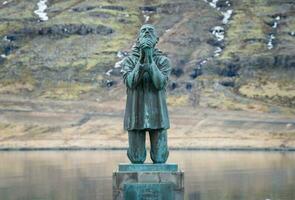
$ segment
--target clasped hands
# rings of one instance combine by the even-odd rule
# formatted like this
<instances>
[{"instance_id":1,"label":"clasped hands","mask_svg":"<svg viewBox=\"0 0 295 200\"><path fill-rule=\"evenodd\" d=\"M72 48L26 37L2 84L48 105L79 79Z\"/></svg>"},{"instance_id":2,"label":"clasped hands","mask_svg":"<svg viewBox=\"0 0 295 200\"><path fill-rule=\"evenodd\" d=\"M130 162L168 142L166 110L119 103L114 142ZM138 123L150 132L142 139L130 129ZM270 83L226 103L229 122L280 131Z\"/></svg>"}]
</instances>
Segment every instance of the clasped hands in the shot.
<instances>
[{"instance_id":1,"label":"clasped hands","mask_svg":"<svg viewBox=\"0 0 295 200\"><path fill-rule=\"evenodd\" d=\"M140 43L139 47L140 51L140 56L139 61L142 66L142 70L147 72L151 70L153 61L154 45L152 41L148 39L147 39Z\"/></svg>"}]
</instances>

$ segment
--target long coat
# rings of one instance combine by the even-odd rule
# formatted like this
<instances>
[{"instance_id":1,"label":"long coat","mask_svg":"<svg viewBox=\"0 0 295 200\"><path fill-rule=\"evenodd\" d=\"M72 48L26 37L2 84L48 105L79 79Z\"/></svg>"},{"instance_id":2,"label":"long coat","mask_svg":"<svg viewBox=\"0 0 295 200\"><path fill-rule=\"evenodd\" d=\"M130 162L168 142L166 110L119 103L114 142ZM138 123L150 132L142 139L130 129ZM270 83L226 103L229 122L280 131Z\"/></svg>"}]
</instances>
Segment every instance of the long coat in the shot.
<instances>
[{"instance_id":1,"label":"long coat","mask_svg":"<svg viewBox=\"0 0 295 200\"><path fill-rule=\"evenodd\" d=\"M154 69L151 73L140 70L141 65L139 62L139 48L134 47L132 54L126 58L122 63L122 69L124 82L127 88L127 98L124 121L124 130L138 130L161 129L168 129L170 126L166 102L166 87L171 69L170 61L162 52L157 49L156 48L153 55L154 65Z\"/></svg>"}]
</instances>

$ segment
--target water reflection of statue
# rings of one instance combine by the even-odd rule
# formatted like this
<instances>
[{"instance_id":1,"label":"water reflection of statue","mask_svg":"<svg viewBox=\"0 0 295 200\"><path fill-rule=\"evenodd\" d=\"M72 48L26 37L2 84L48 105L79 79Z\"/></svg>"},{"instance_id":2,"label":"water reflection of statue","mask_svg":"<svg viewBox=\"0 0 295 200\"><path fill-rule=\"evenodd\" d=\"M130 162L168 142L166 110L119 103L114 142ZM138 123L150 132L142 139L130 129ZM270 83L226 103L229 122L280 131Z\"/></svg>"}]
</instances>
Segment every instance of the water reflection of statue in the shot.
<instances>
[{"instance_id":1,"label":"water reflection of statue","mask_svg":"<svg viewBox=\"0 0 295 200\"><path fill-rule=\"evenodd\" d=\"M165 89L171 69L170 62L168 58L160 51L155 46L158 41L157 33L152 25L147 24L142 26L139 32L136 44L134 47L131 55L125 58L122 64L123 77L127 90L127 98L124 121L124 127L128 132L129 147L127 153L129 158L132 163L144 163L146 157L145 138L146 132L149 132L151 144L151 158L154 163L165 163L169 154L167 143L167 129L170 127L166 102L166 91Z\"/></svg>"}]
</instances>

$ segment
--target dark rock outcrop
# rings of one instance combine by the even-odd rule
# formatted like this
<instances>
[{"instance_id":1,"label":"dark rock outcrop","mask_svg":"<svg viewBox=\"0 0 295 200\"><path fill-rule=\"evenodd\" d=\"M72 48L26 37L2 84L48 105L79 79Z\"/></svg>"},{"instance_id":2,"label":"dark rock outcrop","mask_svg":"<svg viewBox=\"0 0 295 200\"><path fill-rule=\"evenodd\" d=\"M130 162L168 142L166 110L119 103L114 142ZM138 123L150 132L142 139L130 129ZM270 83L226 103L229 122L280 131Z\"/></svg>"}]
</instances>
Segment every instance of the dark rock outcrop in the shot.
<instances>
[{"instance_id":1,"label":"dark rock outcrop","mask_svg":"<svg viewBox=\"0 0 295 200\"><path fill-rule=\"evenodd\" d=\"M97 7L93 6L89 6L83 5L85 6L81 6L73 8L72 10L76 12L83 12L95 9Z\"/></svg>"},{"instance_id":2,"label":"dark rock outcrop","mask_svg":"<svg viewBox=\"0 0 295 200\"><path fill-rule=\"evenodd\" d=\"M127 9L127 8L123 6L113 5L110 5L106 6L102 6L99 8L104 9L112 10L123 11Z\"/></svg>"},{"instance_id":3,"label":"dark rock outcrop","mask_svg":"<svg viewBox=\"0 0 295 200\"><path fill-rule=\"evenodd\" d=\"M107 35L112 33L115 31L111 28L103 25L94 26L83 24L63 24L61 25L54 25L49 27L33 28L24 28L11 34L10 35L15 38L23 37L27 36L30 37L40 35L50 35L55 36L53 35L59 36L63 36L76 34L79 35L96 34Z\"/></svg>"},{"instance_id":4,"label":"dark rock outcrop","mask_svg":"<svg viewBox=\"0 0 295 200\"><path fill-rule=\"evenodd\" d=\"M232 63L228 63L228 64L224 66L224 68L219 69L218 73L220 74L218 75L229 77L233 77L238 75L239 67L239 65Z\"/></svg>"},{"instance_id":5,"label":"dark rock outcrop","mask_svg":"<svg viewBox=\"0 0 295 200\"><path fill-rule=\"evenodd\" d=\"M178 84L175 82L170 82L168 86L169 89L173 91L174 90L178 87Z\"/></svg>"},{"instance_id":6,"label":"dark rock outcrop","mask_svg":"<svg viewBox=\"0 0 295 200\"><path fill-rule=\"evenodd\" d=\"M200 67L196 67L198 68L193 69L192 74L191 72L190 76L192 79L198 78L197 77L202 75L203 73L202 68Z\"/></svg>"},{"instance_id":7,"label":"dark rock outcrop","mask_svg":"<svg viewBox=\"0 0 295 200\"><path fill-rule=\"evenodd\" d=\"M90 12L89 15L95 17L102 18L103 19L107 19L111 17L112 17L112 15L107 13L98 12L94 11L95 12Z\"/></svg>"},{"instance_id":8,"label":"dark rock outcrop","mask_svg":"<svg viewBox=\"0 0 295 200\"><path fill-rule=\"evenodd\" d=\"M177 68L173 68L171 71L171 74L177 77L178 78L182 75L183 75L184 72L182 68L178 67L175 67Z\"/></svg>"}]
</instances>

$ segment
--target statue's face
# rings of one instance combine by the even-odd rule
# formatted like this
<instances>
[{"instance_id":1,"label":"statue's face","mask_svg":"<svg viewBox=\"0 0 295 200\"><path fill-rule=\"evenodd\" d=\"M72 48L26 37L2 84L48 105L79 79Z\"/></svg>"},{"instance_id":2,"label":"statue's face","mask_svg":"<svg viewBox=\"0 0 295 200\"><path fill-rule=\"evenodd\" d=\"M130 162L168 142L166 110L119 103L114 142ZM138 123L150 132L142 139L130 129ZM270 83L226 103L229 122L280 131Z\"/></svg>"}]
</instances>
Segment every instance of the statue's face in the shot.
<instances>
[{"instance_id":1,"label":"statue's face","mask_svg":"<svg viewBox=\"0 0 295 200\"><path fill-rule=\"evenodd\" d=\"M155 29L152 25L143 25L140 30L139 35L139 43L144 43L148 40L152 41L154 47L156 44L158 39L157 36Z\"/></svg>"}]
</instances>

